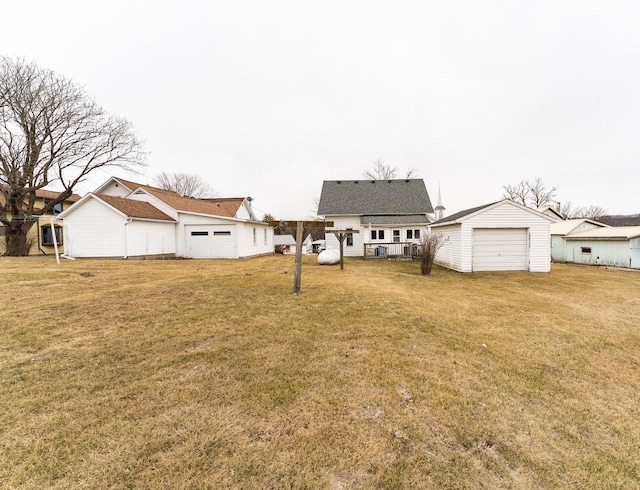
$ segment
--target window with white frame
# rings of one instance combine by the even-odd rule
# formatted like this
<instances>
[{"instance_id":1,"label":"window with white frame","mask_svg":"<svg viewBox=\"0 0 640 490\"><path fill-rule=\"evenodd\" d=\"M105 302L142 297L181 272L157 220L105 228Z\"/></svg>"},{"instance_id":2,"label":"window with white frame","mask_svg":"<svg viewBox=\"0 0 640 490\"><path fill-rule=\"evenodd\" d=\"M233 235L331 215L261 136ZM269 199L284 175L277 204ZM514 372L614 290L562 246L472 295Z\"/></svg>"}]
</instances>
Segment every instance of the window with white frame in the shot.
<instances>
[{"instance_id":1,"label":"window with white frame","mask_svg":"<svg viewBox=\"0 0 640 490\"><path fill-rule=\"evenodd\" d=\"M410 230L406 230L406 238L409 240L413 239L413 230L409 229Z\"/></svg>"},{"instance_id":2,"label":"window with white frame","mask_svg":"<svg viewBox=\"0 0 640 490\"><path fill-rule=\"evenodd\" d=\"M346 236L346 246L351 247L352 247L354 243L353 239L353 235L352 233L348 233ZM351 230L351 228L346 229L349 230Z\"/></svg>"},{"instance_id":3,"label":"window with white frame","mask_svg":"<svg viewBox=\"0 0 640 490\"><path fill-rule=\"evenodd\" d=\"M414 229L414 239L420 239L421 237L421 231L420 229L416 229L415 231Z\"/></svg>"},{"instance_id":4,"label":"window with white frame","mask_svg":"<svg viewBox=\"0 0 640 490\"><path fill-rule=\"evenodd\" d=\"M268 241L268 236L267 229L264 229L264 245L267 245Z\"/></svg>"},{"instance_id":5,"label":"window with white frame","mask_svg":"<svg viewBox=\"0 0 640 490\"><path fill-rule=\"evenodd\" d=\"M256 246L257 244L257 231L255 227L253 229L253 245Z\"/></svg>"},{"instance_id":6,"label":"window with white frame","mask_svg":"<svg viewBox=\"0 0 640 490\"><path fill-rule=\"evenodd\" d=\"M400 242L400 230L393 230L393 242L398 243Z\"/></svg>"},{"instance_id":7,"label":"window with white frame","mask_svg":"<svg viewBox=\"0 0 640 490\"><path fill-rule=\"evenodd\" d=\"M377 230L372 230L371 233L371 238L372 240L376 240L377 238Z\"/></svg>"}]
</instances>

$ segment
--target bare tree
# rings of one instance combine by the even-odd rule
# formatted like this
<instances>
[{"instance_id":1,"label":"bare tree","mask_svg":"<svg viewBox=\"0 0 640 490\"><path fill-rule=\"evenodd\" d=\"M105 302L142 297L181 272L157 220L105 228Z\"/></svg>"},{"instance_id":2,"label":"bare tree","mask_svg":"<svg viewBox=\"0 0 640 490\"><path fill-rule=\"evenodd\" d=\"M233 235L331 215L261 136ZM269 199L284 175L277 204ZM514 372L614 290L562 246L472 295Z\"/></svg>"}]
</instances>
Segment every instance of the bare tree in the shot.
<instances>
[{"instance_id":1,"label":"bare tree","mask_svg":"<svg viewBox=\"0 0 640 490\"><path fill-rule=\"evenodd\" d=\"M95 170L111 166L134 170L142 164L144 154L129 122L124 119L110 116L89 97L80 86L50 70L41 68L34 63L2 57L0 61L0 193L0 222L4 227L6 243L6 255L19 256L28 254L28 233L39 215L43 215L71 196L75 187ZM48 200L41 209L36 209L36 191L48 186L62 189L56 197Z\"/></svg>"},{"instance_id":2,"label":"bare tree","mask_svg":"<svg viewBox=\"0 0 640 490\"><path fill-rule=\"evenodd\" d=\"M389 180L395 178L397 175L397 167L393 167L389 165L384 163L381 159L377 159L379 160L374 161L372 170L365 171L363 175L365 178L373 180Z\"/></svg>"},{"instance_id":3,"label":"bare tree","mask_svg":"<svg viewBox=\"0 0 640 490\"><path fill-rule=\"evenodd\" d=\"M507 185L503 186L504 191L505 189L504 197L513 201L520 204L527 206L529 201L530 195L530 190L527 182L522 181L514 185Z\"/></svg>"},{"instance_id":4,"label":"bare tree","mask_svg":"<svg viewBox=\"0 0 640 490\"><path fill-rule=\"evenodd\" d=\"M442 234L433 232L431 231L423 235L420 244L421 249L420 258L421 275L430 275L435 259L437 253L444 243L444 238Z\"/></svg>"},{"instance_id":5,"label":"bare tree","mask_svg":"<svg viewBox=\"0 0 640 490\"><path fill-rule=\"evenodd\" d=\"M156 185L163 189L172 191L177 193L184 197L202 198L209 197L213 197L214 191L212 187L200 177L196 174L182 173L177 172L169 173L163 171L154 178Z\"/></svg>"},{"instance_id":6,"label":"bare tree","mask_svg":"<svg viewBox=\"0 0 640 490\"><path fill-rule=\"evenodd\" d=\"M534 180L523 180L514 185L508 185L502 186L505 192L504 197L512 200L522 205L537 208L543 207L553 203L556 195L557 187L548 188L539 177Z\"/></svg>"},{"instance_id":7,"label":"bare tree","mask_svg":"<svg viewBox=\"0 0 640 490\"><path fill-rule=\"evenodd\" d=\"M398 168L385 163L380 159L373 162L373 167L371 170L365 171L363 175L366 179L377 180L389 180L398 178ZM415 167L410 167L405 173L405 179L415 178L417 175L417 171Z\"/></svg>"},{"instance_id":8,"label":"bare tree","mask_svg":"<svg viewBox=\"0 0 640 490\"><path fill-rule=\"evenodd\" d=\"M556 186L549 188L544 184L540 178L537 178L533 181L529 181L527 182L530 192L530 200L531 206L537 209L545 206L552 205L556 196L557 188Z\"/></svg>"},{"instance_id":9,"label":"bare tree","mask_svg":"<svg viewBox=\"0 0 640 490\"><path fill-rule=\"evenodd\" d=\"M596 219L607 214L607 210L601 206L595 205L575 207L572 205L571 201L565 201L561 207L561 213L568 219L584 218L591 219Z\"/></svg>"}]
</instances>

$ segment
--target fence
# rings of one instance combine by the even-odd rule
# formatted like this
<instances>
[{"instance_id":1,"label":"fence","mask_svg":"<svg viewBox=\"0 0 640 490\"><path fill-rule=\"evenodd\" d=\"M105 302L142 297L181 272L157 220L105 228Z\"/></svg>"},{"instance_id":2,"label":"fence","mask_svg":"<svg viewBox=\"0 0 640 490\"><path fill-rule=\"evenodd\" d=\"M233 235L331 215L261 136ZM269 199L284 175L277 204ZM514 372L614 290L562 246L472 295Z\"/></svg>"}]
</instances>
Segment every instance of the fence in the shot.
<instances>
[{"instance_id":1,"label":"fence","mask_svg":"<svg viewBox=\"0 0 640 490\"><path fill-rule=\"evenodd\" d=\"M420 255L421 247L419 244L410 242L391 242L387 243L374 243L364 244L364 258L369 259L415 259Z\"/></svg>"}]
</instances>

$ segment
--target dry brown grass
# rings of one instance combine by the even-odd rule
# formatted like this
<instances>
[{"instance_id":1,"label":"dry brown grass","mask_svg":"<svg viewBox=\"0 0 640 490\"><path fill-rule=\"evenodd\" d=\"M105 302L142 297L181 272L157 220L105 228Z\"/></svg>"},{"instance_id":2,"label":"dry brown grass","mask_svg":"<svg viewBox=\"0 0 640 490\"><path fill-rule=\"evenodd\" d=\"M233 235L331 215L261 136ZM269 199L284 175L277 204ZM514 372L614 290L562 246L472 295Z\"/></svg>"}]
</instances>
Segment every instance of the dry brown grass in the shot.
<instances>
[{"instance_id":1,"label":"dry brown grass","mask_svg":"<svg viewBox=\"0 0 640 490\"><path fill-rule=\"evenodd\" d=\"M555 265L551 274L487 273L464 275L436 268L430 277L421 276L418 264L348 260L344 271L316 264L313 257L305 258L301 296L293 296L293 257L278 256L240 261L67 261L58 266L50 258L0 259L0 277L4 286L0 319L0 486L4 488L408 488L640 488L640 273Z\"/></svg>"}]
</instances>

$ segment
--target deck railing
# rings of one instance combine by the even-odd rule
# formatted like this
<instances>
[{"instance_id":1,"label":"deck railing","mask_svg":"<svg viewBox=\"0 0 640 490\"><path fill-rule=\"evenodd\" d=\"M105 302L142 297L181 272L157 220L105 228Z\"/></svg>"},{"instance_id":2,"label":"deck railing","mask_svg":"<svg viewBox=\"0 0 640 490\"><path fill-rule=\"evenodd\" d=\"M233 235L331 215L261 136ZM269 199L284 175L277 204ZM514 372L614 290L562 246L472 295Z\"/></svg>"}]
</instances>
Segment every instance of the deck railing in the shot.
<instances>
[{"instance_id":1,"label":"deck railing","mask_svg":"<svg viewBox=\"0 0 640 490\"><path fill-rule=\"evenodd\" d=\"M420 255L421 249L421 245L413 242L387 242L383 243L372 243L364 244L364 258L379 259L415 259Z\"/></svg>"}]
</instances>

